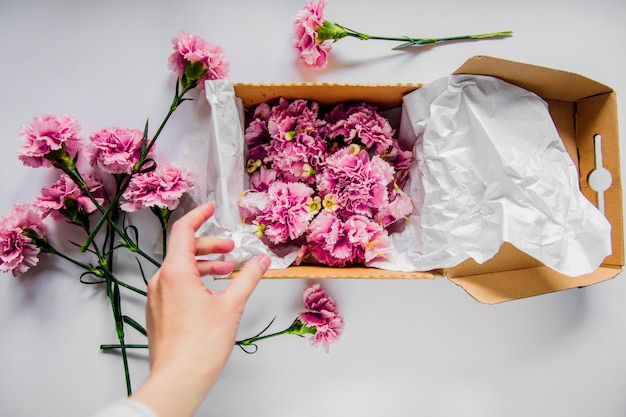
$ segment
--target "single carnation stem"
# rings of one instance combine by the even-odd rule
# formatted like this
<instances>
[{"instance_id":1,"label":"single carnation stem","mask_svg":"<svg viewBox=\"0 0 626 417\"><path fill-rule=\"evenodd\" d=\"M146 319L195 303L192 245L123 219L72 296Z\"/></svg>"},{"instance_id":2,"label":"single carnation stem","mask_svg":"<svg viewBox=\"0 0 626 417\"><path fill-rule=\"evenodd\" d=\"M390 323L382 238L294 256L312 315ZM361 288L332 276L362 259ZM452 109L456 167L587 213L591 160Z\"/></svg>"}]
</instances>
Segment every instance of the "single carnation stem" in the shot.
<instances>
[{"instance_id":1,"label":"single carnation stem","mask_svg":"<svg viewBox=\"0 0 626 417\"><path fill-rule=\"evenodd\" d=\"M401 37L391 37L371 35L366 34L335 24L337 26L345 30L345 36L355 37L362 40L386 40L404 42L404 43L393 48L394 50L401 49L408 47L456 40L475 39L479 39L496 38L512 36L513 32L509 31L494 32L481 34L464 35L436 38L412 38L407 36Z\"/></svg>"},{"instance_id":2,"label":"single carnation stem","mask_svg":"<svg viewBox=\"0 0 626 417\"><path fill-rule=\"evenodd\" d=\"M278 332L270 334L259 336L250 337L250 338L235 342L235 345L242 346L247 346L254 345L256 341L257 342L261 340L267 339L281 335L286 334L288 334L289 329L285 329L285 330ZM303 335L298 335L301 336Z\"/></svg>"},{"instance_id":3,"label":"single carnation stem","mask_svg":"<svg viewBox=\"0 0 626 417\"><path fill-rule=\"evenodd\" d=\"M164 118L159 127L144 151L140 159L145 159L157 139L167 123L169 119L174 112L183 101L185 101L184 97L186 93L195 87L195 85L189 85L184 88L180 94L178 93L179 87L179 80L177 79L176 83L176 87L175 94L167 114Z\"/></svg>"},{"instance_id":4,"label":"single carnation stem","mask_svg":"<svg viewBox=\"0 0 626 417\"><path fill-rule=\"evenodd\" d=\"M54 248L50 247L51 249L46 250L47 253L50 253L58 256L64 259L77 266L95 274L98 275L94 269L94 268L88 265L82 263L70 257L59 251Z\"/></svg>"},{"instance_id":5,"label":"single carnation stem","mask_svg":"<svg viewBox=\"0 0 626 417\"><path fill-rule=\"evenodd\" d=\"M127 349L148 349L150 345L146 344L124 344L123 347ZM100 347L101 350L119 349L122 348L122 344L102 344Z\"/></svg>"},{"instance_id":6,"label":"single carnation stem","mask_svg":"<svg viewBox=\"0 0 626 417\"><path fill-rule=\"evenodd\" d=\"M302 322L299 318L296 318L289 327L281 331L274 333L263 335L264 332L271 326L274 321L274 319L260 332L254 336L240 341L236 341L235 345L239 346L245 353L255 353L258 349L256 342L285 334L292 334L303 338L305 334L315 334L317 330L315 326L308 326ZM246 347L252 347L254 350L247 350Z\"/></svg>"}]
</instances>

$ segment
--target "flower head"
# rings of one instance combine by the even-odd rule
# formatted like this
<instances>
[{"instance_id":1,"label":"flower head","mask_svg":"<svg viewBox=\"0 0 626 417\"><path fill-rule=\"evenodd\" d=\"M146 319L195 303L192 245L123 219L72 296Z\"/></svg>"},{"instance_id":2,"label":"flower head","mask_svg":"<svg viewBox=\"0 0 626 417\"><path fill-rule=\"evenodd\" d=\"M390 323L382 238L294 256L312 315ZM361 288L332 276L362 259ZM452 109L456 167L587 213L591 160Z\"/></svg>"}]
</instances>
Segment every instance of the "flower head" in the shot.
<instances>
[{"instance_id":1,"label":"flower head","mask_svg":"<svg viewBox=\"0 0 626 417\"><path fill-rule=\"evenodd\" d=\"M25 165L31 167L49 167L64 161L70 164L82 145L82 139L80 135L81 127L73 117L66 115L59 118L52 114L44 114L33 119L29 126L21 126L19 137L24 144L18 151L18 158Z\"/></svg>"},{"instance_id":2,"label":"flower head","mask_svg":"<svg viewBox=\"0 0 626 417\"><path fill-rule=\"evenodd\" d=\"M326 159L325 169L317 178L318 192L322 195L331 194L337 198L338 210L345 216L356 214L371 216L376 208L381 207L387 204L388 196L387 186L393 181L393 168L387 163L377 156L370 158L366 151L362 150L356 154L352 153L350 147L339 150Z\"/></svg>"},{"instance_id":3,"label":"flower head","mask_svg":"<svg viewBox=\"0 0 626 417\"><path fill-rule=\"evenodd\" d=\"M322 345L328 353L330 344L339 340L344 328L344 321L343 317L339 312L333 299L323 290L319 284L316 284L306 289L303 295L303 301L305 305L306 311L300 313L298 317L303 324L308 327L315 327L315 332L311 339L313 345Z\"/></svg>"},{"instance_id":4,"label":"flower head","mask_svg":"<svg viewBox=\"0 0 626 417\"><path fill-rule=\"evenodd\" d=\"M317 102L300 99L290 102L281 98L279 105L275 106L271 115L268 120L267 127L271 140L265 147L266 155L263 161L270 166L277 172L277 177L284 181L300 181L312 184L315 180L311 173L319 171L326 151L326 142L321 136L325 123L318 118L319 106Z\"/></svg>"},{"instance_id":5,"label":"flower head","mask_svg":"<svg viewBox=\"0 0 626 417\"><path fill-rule=\"evenodd\" d=\"M133 176L127 188L122 195L123 202L119 205L121 209L128 212L134 212L144 208L150 208L154 207L162 209L174 210L178 205L184 193L188 191L192 185L190 173L184 169L172 164L168 165L159 165L155 170L138 174Z\"/></svg>"},{"instance_id":6,"label":"flower head","mask_svg":"<svg viewBox=\"0 0 626 417\"><path fill-rule=\"evenodd\" d=\"M388 120L380 115L375 107L364 103L348 105L340 104L335 107L328 115L326 119L329 124L329 137L333 139L338 137L342 137L345 143L350 144L355 141L362 144L368 149L373 148L378 155L382 155L392 146L394 130L391 126Z\"/></svg>"},{"instance_id":7,"label":"flower head","mask_svg":"<svg viewBox=\"0 0 626 417\"><path fill-rule=\"evenodd\" d=\"M264 212L259 216L258 220L261 225L266 226L264 234L271 243L276 244L284 243L301 237L307 229L313 214L309 209L308 202L314 191L308 185L301 183L285 183L277 181L270 185L268 191L268 203Z\"/></svg>"},{"instance_id":8,"label":"flower head","mask_svg":"<svg viewBox=\"0 0 626 417\"><path fill-rule=\"evenodd\" d=\"M86 149L86 155L89 161L90 165L98 167L111 174L131 174L135 165L139 160L142 148L143 134L142 130L116 127L110 127L96 131L89 137L90 141ZM155 147L152 147L149 154L153 153Z\"/></svg>"},{"instance_id":9,"label":"flower head","mask_svg":"<svg viewBox=\"0 0 626 417\"><path fill-rule=\"evenodd\" d=\"M386 258L389 253L390 245L387 232L382 226L365 216L355 215L344 221L334 212L324 210L312 221L307 235L308 253L321 264L337 267L342 267L354 264L363 263L367 265L378 258Z\"/></svg>"},{"instance_id":10,"label":"flower head","mask_svg":"<svg viewBox=\"0 0 626 417\"><path fill-rule=\"evenodd\" d=\"M307 65L316 68L322 68L326 66L329 52L331 48L330 40L325 40L320 37L318 31L324 28L324 23L323 12L327 2L323 0L316 2L312 0L308 0L305 6L297 12L294 24L295 39L293 45L299 55L301 61Z\"/></svg>"},{"instance_id":11,"label":"flower head","mask_svg":"<svg viewBox=\"0 0 626 417\"><path fill-rule=\"evenodd\" d=\"M74 220L83 215L87 215L95 211L97 208L93 202L66 174L62 174L59 180L53 184L41 190L41 194L35 201L34 206L41 212L43 217L50 214L56 220L67 218ZM105 198L105 193L101 179L93 175L89 175L84 178L85 183L90 192L98 204L103 205Z\"/></svg>"},{"instance_id":12,"label":"flower head","mask_svg":"<svg viewBox=\"0 0 626 417\"><path fill-rule=\"evenodd\" d=\"M183 87L195 86L202 83L206 80L227 79L229 75L229 63L225 53L221 47L212 44L198 36L192 35L185 31L180 31L177 35L172 38L173 51L168 60L169 67L181 80Z\"/></svg>"},{"instance_id":13,"label":"flower head","mask_svg":"<svg viewBox=\"0 0 626 417\"><path fill-rule=\"evenodd\" d=\"M36 266L39 260L38 257L40 250L35 241L24 234L28 233L36 235L43 239L43 222L37 211L27 204L16 204L13 209L5 214L0 221L0 271L5 272L11 272L15 276L22 274L32 267Z\"/></svg>"}]
</instances>

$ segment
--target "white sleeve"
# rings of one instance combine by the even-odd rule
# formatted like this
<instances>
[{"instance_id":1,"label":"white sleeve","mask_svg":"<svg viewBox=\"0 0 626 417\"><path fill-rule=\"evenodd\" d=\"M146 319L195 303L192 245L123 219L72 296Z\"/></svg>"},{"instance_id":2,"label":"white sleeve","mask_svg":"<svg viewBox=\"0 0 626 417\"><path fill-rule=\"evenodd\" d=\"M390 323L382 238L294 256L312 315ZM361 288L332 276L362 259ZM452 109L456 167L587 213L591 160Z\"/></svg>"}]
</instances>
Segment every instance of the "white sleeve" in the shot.
<instances>
[{"instance_id":1,"label":"white sleeve","mask_svg":"<svg viewBox=\"0 0 626 417\"><path fill-rule=\"evenodd\" d=\"M129 398L126 398L115 402L103 409L99 411L91 417L158 417L151 409L142 403Z\"/></svg>"}]
</instances>

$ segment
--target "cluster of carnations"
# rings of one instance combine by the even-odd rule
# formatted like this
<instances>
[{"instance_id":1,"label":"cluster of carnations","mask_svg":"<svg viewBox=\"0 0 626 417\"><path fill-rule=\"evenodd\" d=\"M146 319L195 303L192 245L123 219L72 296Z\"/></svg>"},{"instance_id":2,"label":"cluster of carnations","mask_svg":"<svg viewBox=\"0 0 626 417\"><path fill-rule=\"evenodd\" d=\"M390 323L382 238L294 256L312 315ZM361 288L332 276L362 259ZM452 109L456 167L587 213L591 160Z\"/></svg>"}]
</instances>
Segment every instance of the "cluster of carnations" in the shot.
<instances>
[{"instance_id":1,"label":"cluster of carnations","mask_svg":"<svg viewBox=\"0 0 626 417\"><path fill-rule=\"evenodd\" d=\"M192 184L191 173L178 165L157 160L155 143L170 117L182 102L187 101L186 94L206 80L222 78L228 76L228 62L222 49L186 32L182 31L172 39L173 51L169 58L169 67L176 75L175 93L168 112L154 135L150 138L147 122L143 130L133 128L109 127L93 132L86 141L82 134L80 124L70 115L59 116L45 114L34 118L30 124L22 127L19 134L22 144L18 151L18 159L28 167L50 167L56 169L58 180L42 189L40 194L32 203L18 203L0 219L0 271L19 276L38 264L40 254L45 253L56 255L82 269L79 282L102 285L110 302L119 343L115 346L121 350L128 395L132 392L126 351L130 346L125 343L125 327L129 326L142 334L147 335L144 326L122 312L121 288L146 297L146 290L119 278L114 267L114 253L123 248L136 259L145 284L144 261L156 268L161 264L154 256L154 250L146 252L139 245L139 229L131 224L125 213L148 209L158 217L163 235L163 257L166 249L166 233L170 216ZM47 218L64 221L81 228L86 237L82 245L70 241L78 249L75 255L62 252L49 234L46 225ZM94 226L92 219L99 216Z\"/></svg>"},{"instance_id":2,"label":"cluster of carnations","mask_svg":"<svg viewBox=\"0 0 626 417\"><path fill-rule=\"evenodd\" d=\"M316 101L303 99L287 100L283 98L273 106L263 103L256 107L244 135L247 148L246 168L250 176L250 189L239 198L239 208L244 222L256 226L258 236L277 253L284 253L286 249L300 251L296 263L310 263L338 267L370 263L388 257L390 250L388 235L391 226L405 219L413 210L412 200L402 190L407 178L413 153L401 149L394 135L394 129L375 107L365 103L339 104L324 112Z\"/></svg>"}]
</instances>

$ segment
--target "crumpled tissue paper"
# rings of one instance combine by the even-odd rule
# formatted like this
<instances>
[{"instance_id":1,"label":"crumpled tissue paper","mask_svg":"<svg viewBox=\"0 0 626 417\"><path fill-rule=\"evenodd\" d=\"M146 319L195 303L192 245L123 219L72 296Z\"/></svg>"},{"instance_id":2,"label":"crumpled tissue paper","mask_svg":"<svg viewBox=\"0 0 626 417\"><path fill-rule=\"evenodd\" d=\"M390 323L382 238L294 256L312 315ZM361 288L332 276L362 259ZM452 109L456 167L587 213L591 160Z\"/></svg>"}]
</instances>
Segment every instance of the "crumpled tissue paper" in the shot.
<instances>
[{"instance_id":1,"label":"crumpled tissue paper","mask_svg":"<svg viewBox=\"0 0 626 417\"><path fill-rule=\"evenodd\" d=\"M493 77L470 75L453 75L435 81L405 96L399 130L401 146L414 151L415 159L405 191L412 197L416 208L403 231L390 235L394 256L371 266L396 271L424 271L455 266L470 257L481 263L494 256L503 242L508 242L559 272L571 276L593 272L611 251L610 225L604 216L580 193L576 168L566 151L543 100L533 93ZM214 80L205 82L205 92L200 98L187 146L186 164L196 179L192 196L195 203L215 201L216 213L199 231L199 235L210 235L234 239L236 249L225 257L238 267L261 252L271 257L273 269L287 268L296 259L298 247L277 256L254 233L257 228L242 223L237 204L239 194L248 188L248 179L244 169L243 109L229 80Z\"/></svg>"},{"instance_id":2,"label":"crumpled tissue paper","mask_svg":"<svg viewBox=\"0 0 626 417\"><path fill-rule=\"evenodd\" d=\"M403 259L395 261L405 269L427 270L454 266L470 257L480 264L495 255L503 242L508 242L557 271L572 276L593 272L611 251L610 223L580 192L576 167L569 156L548 111L547 103L533 93L494 77L474 75L452 75L428 84L404 97L400 136L401 145L413 150L416 159L407 192L413 197L417 209L410 219L413 228L392 237L397 251Z\"/></svg>"}]
</instances>

